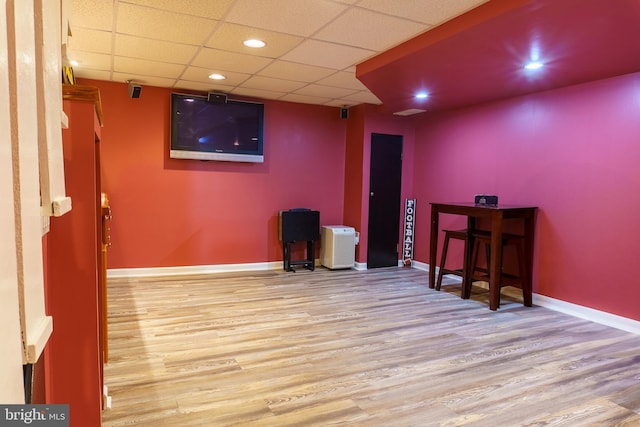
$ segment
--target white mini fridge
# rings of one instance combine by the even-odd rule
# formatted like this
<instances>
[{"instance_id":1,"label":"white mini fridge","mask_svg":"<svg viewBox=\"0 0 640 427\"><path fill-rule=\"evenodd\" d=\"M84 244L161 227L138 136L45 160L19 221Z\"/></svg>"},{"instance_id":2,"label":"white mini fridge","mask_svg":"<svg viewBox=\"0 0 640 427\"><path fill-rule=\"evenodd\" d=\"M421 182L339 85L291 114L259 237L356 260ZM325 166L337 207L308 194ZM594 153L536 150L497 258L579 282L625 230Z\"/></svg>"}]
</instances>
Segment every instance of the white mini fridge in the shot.
<instances>
[{"instance_id":1,"label":"white mini fridge","mask_svg":"<svg viewBox=\"0 0 640 427\"><path fill-rule=\"evenodd\" d=\"M321 226L321 240L320 263L324 266L330 269L342 269L354 267L355 259L355 255L356 233L354 228L341 225Z\"/></svg>"}]
</instances>

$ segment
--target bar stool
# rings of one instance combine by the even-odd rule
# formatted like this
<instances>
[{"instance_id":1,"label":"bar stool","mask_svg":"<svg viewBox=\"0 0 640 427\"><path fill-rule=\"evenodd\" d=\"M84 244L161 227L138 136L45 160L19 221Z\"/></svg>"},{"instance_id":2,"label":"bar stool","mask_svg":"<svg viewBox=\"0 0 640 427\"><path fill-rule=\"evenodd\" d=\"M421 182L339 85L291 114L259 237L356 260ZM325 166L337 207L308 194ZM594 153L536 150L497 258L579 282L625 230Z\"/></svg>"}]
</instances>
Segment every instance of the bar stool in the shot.
<instances>
[{"instance_id":1,"label":"bar stool","mask_svg":"<svg viewBox=\"0 0 640 427\"><path fill-rule=\"evenodd\" d=\"M523 300L526 306L528 301L530 306L532 290L526 286L527 266L525 259L525 236L507 233L503 233L502 238L503 256L501 270L504 266L504 249L510 246L514 246L516 250L518 269L518 275L502 272L499 287L519 285L523 293ZM485 281L490 284L490 278L488 268L490 264L490 250L491 237L490 233L482 232L474 233L473 246L471 257L471 281ZM478 267L477 263L481 245L484 245L487 268ZM463 288L467 296L470 295L470 283L468 289Z\"/></svg>"},{"instance_id":2,"label":"bar stool","mask_svg":"<svg viewBox=\"0 0 640 427\"><path fill-rule=\"evenodd\" d=\"M435 290L439 291L441 289L442 279L444 274L453 274L463 278L462 289L464 294L465 285L464 280L464 266L467 265L467 257L468 233L466 229L456 230L450 230L446 229L443 230L445 234L442 252L441 259L436 282ZM446 269L446 261L450 239L457 239L464 242L464 252L463 267L459 269Z\"/></svg>"}]
</instances>

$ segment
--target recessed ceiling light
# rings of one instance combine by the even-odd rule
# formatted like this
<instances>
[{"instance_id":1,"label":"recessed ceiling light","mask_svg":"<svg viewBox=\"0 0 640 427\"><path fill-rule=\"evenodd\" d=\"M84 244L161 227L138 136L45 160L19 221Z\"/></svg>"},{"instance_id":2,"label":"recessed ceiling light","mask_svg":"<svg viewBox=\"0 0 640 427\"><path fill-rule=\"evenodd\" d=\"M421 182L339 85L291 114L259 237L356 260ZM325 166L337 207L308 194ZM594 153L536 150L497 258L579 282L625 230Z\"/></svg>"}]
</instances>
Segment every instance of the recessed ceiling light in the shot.
<instances>
[{"instance_id":1,"label":"recessed ceiling light","mask_svg":"<svg viewBox=\"0 0 640 427\"><path fill-rule=\"evenodd\" d=\"M419 92L415 94L415 98L419 100L424 100L428 98L429 96L430 95L426 92Z\"/></svg>"},{"instance_id":2,"label":"recessed ceiling light","mask_svg":"<svg viewBox=\"0 0 640 427\"><path fill-rule=\"evenodd\" d=\"M263 41L258 39L248 39L243 42L244 45L248 47L255 48L261 48L265 46L267 44Z\"/></svg>"},{"instance_id":3,"label":"recessed ceiling light","mask_svg":"<svg viewBox=\"0 0 640 427\"><path fill-rule=\"evenodd\" d=\"M213 80L223 80L227 78L223 75L215 73L211 74L207 77Z\"/></svg>"},{"instance_id":4,"label":"recessed ceiling light","mask_svg":"<svg viewBox=\"0 0 640 427\"><path fill-rule=\"evenodd\" d=\"M541 62L539 61L532 61L525 64L524 68L528 70L536 70L540 69L545 65Z\"/></svg>"},{"instance_id":5,"label":"recessed ceiling light","mask_svg":"<svg viewBox=\"0 0 640 427\"><path fill-rule=\"evenodd\" d=\"M71 60L70 63L73 66L78 66L79 64L79 62L75 60Z\"/></svg>"}]
</instances>

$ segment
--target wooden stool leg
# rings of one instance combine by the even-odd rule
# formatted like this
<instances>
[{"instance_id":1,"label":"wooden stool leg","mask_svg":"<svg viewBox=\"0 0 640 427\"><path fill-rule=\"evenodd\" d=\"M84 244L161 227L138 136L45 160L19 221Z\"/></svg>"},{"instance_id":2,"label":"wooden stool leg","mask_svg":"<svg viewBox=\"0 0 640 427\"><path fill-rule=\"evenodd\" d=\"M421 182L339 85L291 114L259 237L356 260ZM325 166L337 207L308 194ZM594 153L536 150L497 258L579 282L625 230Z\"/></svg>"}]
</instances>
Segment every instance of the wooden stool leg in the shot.
<instances>
[{"instance_id":1,"label":"wooden stool leg","mask_svg":"<svg viewBox=\"0 0 640 427\"><path fill-rule=\"evenodd\" d=\"M440 291L441 289L441 285L442 281L443 273L445 266L449 242L449 234L445 233L445 237L442 250L441 260L438 273L436 285L435 286L435 290Z\"/></svg>"},{"instance_id":2,"label":"wooden stool leg","mask_svg":"<svg viewBox=\"0 0 640 427\"><path fill-rule=\"evenodd\" d=\"M517 250L517 254L519 267L519 274L522 288L523 298L523 302L524 306L531 307L532 305L532 293L531 282L529 279L529 274L525 257L524 243L524 239L521 239L516 246Z\"/></svg>"},{"instance_id":3,"label":"wooden stool leg","mask_svg":"<svg viewBox=\"0 0 640 427\"><path fill-rule=\"evenodd\" d=\"M464 284L462 298L466 299L470 299L472 285L473 281L473 277L477 266L477 261L479 254L480 241L475 237L474 239L471 255L471 259L469 263L470 272L469 277L471 278L467 284Z\"/></svg>"}]
</instances>

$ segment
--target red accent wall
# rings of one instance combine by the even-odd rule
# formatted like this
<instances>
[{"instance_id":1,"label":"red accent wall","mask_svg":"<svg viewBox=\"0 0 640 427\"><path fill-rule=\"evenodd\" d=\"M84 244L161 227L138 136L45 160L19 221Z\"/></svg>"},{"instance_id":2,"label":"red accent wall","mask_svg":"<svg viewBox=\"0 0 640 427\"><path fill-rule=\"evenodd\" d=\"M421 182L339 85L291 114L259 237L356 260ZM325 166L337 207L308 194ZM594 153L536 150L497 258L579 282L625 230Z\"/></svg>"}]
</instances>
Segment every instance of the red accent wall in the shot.
<instances>
[{"instance_id":1,"label":"red accent wall","mask_svg":"<svg viewBox=\"0 0 640 427\"><path fill-rule=\"evenodd\" d=\"M476 193L498 194L501 203L535 205L539 207L536 230L534 292L561 300L639 320L640 287L633 267L638 261L637 238L640 234L640 170L637 165L640 154L640 72L619 77L426 117L417 124L414 163L414 187L420 208L428 212L430 201L470 201ZM428 263L429 216L417 215L418 240L415 254L417 259ZM441 221L441 227L464 226L464 220L452 216Z\"/></svg>"},{"instance_id":2,"label":"red accent wall","mask_svg":"<svg viewBox=\"0 0 640 427\"><path fill-rule=\"evenodd\" d=\"M414 130L413 120L409 118L389 115L380 112L379 107L367 104L362 104L351 109L348 125L346 147L347 158L345 173L345 223L360 231L360 242L356 249L356 258L358 262L366 263L367 259L369 200L371 133L398 135L403 136L403 154L401 196L401 204L398 208L400 212L401 223L400 230L402 234L404 203L405 198L412 198L413 184L413 170ZM403 236L398 236L400 243Z\"/></svg>"},{"instance_id":3,"label":"red accent wall","mask_svg":"<svg viewBox=\"0 0 640 427\"><path fill-rule=\"evenodd\" d=\"M102 132L102 190L109 195L113 215L108 268L130 268L211 265L266 262L282 260L282 247L278 239L278 210L304 207L320 211L321 225L342 224L344 204L345 148L346 121L340 119L339 108L265 100L265 162L261 164L169 159L169 137L170 89L143 86L140 99L129 99L126 84L83 79L82 84L97 86L101 93L105 122Z\"/></svg>"},{"instance_id":4,"label":"red accent wall","mask_svg":"<svg viewBox=\"0 0 640 427\"><path fill-rule=\"evenodd\" d=\"M71 427L101 426L102 392L102 365L99 329L98 276L99 269L98 256L99 184L96 154L99 149L100 129L95 123L94 103L84 101L64 101L64 110L69 118L69 129L63 130L63 143L66 191L72 200L72 210L61 217L51 218L50 231L43 241L45 260L46 312L53 317L53 332L44 352L46 392L46 403L70 404Z\"/></svg>"}]
</instances>

